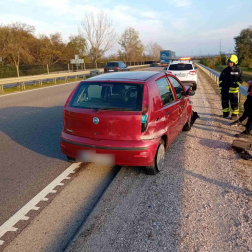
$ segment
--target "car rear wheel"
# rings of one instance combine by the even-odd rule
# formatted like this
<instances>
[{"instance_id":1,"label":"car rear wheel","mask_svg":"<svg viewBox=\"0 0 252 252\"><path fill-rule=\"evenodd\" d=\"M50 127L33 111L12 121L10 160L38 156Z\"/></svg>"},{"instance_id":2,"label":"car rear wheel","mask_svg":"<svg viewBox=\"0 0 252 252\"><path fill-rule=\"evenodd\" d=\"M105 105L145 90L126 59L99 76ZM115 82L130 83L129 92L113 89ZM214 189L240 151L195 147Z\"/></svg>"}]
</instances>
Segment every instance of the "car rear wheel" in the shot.
<instances>
[{"instance_id":1,"label":"car rear wheel","mask_svg":"<svg viewBox=\"0 0 252 252\"><path fill-rule=\"evenodd\" d=\"M192 88L193 91L196 91L197 89L197 84L194 84Z\"/></svg>"},{"instance_id":2,"label":"car rear wheel","mask_svg":"<svg viewBox=\"0 0 252 252\"><path fill-rule=\"evenodd\" d=\"M184 126L183 131L190 131L192 126L192 114L191 114L188 121Z\"/></svg>"},{"instance_id":3,"label":"car rear wheel","mask_svg":"<svg viewBox=\"0 0 252 252\"><path fill-rule=\"evenodd\" d=\"M75 158L69 157L71 156L66 156L68 161L68 162L73 163L75 163L76 162Z\"/></svg>"},{"instance_id":4,"label":"car rear wheel","mask_svg":"<svg viewBox=\"0 0 252 252\"><path fill-rule=\"evenodd\" d=\"M155 175L159 172L163 170L164 166L165 154L165 148L164 141L162 140L159 145L157 149L157 151L153 162L151 166L148 166L144 169L146 169L146 174L149 175Z\"/></svg>"}]
</instances>

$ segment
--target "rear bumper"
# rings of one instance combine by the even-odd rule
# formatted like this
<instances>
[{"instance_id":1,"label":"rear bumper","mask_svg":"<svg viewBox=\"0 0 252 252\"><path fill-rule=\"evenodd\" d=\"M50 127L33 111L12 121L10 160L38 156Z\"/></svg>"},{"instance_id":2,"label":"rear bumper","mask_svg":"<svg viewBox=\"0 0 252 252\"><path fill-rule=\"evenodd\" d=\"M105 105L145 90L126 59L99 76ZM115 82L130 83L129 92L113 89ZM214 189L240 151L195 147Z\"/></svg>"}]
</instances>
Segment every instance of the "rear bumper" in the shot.
<instances>
[{"instance_id":1,"label":"rear bumper","mask_svg":"<svg viewBox=\"0 0 252 252\"><path fill-rule=\"evenodd\" d=\"M77 157L79 151L86 150L94 150L98 153L107 154L115 154L115 164L123 166L148 166L152 164L155 156L158 145L159 145L160 139L147 140L143 141L142 140L136 141L123 141L103 140L99 140L81 137L75 136L62 132L61 137L61 152L66 155L73 158Z\"/></svg>"}]
</instances>

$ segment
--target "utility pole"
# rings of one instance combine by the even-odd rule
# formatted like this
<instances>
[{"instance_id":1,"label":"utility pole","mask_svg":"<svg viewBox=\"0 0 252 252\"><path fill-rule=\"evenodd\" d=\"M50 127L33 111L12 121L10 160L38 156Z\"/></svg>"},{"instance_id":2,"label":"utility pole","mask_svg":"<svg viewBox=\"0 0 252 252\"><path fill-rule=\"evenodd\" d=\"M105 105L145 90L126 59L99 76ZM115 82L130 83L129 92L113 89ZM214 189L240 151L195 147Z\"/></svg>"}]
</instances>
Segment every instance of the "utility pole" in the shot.
<instances>
[{"instance_id":1,"label":"utility pole","mask_svg":"<svg viewBox=\"0 0 252 252\"><path fill-rule=\"evenodd\" d=\"M222 47L221 44L221 38L220 41L220 56L222 52L221 47Z\"/></svg>"}]
</instances>

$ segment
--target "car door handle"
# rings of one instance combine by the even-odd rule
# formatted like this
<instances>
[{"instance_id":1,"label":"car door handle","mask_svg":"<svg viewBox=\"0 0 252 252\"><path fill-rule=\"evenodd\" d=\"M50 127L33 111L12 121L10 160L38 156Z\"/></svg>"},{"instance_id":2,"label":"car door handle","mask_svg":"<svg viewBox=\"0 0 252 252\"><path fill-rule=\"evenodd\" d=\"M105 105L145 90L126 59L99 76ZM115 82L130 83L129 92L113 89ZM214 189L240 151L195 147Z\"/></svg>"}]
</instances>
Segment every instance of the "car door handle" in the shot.
<instances>
[{"instance_id":1,"label":"car door handle","mask_svg":"<svg viewBox=\"0 0 252 252\"><path fill-rule=\"evenodd\" d=\"M170 112L169 111L165 114L170 115Z\"/></svg>"}]
</instances>

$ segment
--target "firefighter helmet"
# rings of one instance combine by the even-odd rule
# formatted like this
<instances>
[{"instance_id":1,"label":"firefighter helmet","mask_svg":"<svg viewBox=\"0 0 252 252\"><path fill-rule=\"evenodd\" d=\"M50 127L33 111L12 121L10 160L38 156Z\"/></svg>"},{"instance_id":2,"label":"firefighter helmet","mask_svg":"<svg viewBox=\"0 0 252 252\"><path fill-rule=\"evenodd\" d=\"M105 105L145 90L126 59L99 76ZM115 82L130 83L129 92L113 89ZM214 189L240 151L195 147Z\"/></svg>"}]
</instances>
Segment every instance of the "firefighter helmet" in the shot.
<instances>
[{"instance_id":1,"label":"firefighter helmet","mask_svg":"<svg viewBox=\"0 0 252 252\"><path fill-rule=\"evenodd\" d=\"M238 63L238 57L237 56L233 54L234 55L231 55L228 59L228 63L231 62L233 62L236 66Z\"/></svg>"}]
</instances>

